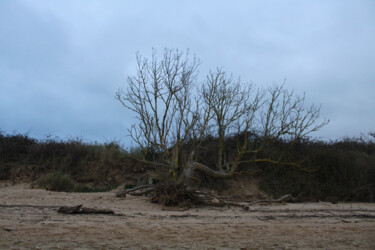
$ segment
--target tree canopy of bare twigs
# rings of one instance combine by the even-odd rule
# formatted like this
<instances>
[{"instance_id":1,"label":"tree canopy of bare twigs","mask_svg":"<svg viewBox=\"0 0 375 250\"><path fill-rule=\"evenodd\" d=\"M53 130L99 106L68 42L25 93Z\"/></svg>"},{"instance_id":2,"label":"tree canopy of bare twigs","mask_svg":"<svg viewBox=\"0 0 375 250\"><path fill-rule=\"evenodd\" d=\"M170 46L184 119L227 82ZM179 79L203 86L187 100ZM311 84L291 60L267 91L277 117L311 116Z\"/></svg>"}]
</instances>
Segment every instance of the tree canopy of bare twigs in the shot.
<instances>
[{"instance_id":1,"label":"tree canopy of bare twigs","mask_svg":"<svg viewBox=\"0 0 375 250\"><path fill-rule=\"evenodd\" d=\"M166 170L169 179L177 183L182 183L188 186L193 186L196 171L217 178L231 177L236 171L240 163L246 162L256 164L263 161L275 164L285 164L285 160L282 155L276 159L269 158L265 159L257 158L257 154L263 150L265 146L273 140L282 140L290 144L294 143L323 127L329 121L320 119L320 105L305 105L305 96L299 96L282 85L274 85L266 89L259 88L253 84L244 82L220 69L209 72L203 82L198 79L199 59L189 53L173 49L166 49L159 59L157 51L153 50L151 58L146 58L137 53L137 73L127 78L128 85L126 89L119 89L115 97L128 109L134 112L137 123L133 124L129 130L130 136L142 150L143 158L139 160L152 165L161 170ZM202 144L207 137L214 137L217 141L217 161L209 165L201 163L197 156L197 152L205 150ZM242 135L237 141L235 154L227 155L225 138L234 134ZM254 133L260 136L261 140L254 144L250 138ZM152 161L147 160L146 156L152 152L154 156ZM189 149L189 153L181 153L185 147ZM299 164L291 162L289 164Z\"/></svg>"}]
</instances>

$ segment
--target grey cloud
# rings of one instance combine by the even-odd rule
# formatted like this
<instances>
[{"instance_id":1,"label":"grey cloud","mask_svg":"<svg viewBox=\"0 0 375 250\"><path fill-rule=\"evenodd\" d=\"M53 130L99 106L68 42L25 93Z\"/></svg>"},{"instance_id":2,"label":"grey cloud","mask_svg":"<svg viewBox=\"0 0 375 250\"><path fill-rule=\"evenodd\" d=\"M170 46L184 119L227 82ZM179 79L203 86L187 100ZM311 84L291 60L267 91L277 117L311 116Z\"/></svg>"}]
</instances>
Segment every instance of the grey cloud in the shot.
<instances>
[{"instance_id":1,"label":"grey cloud","mask_svg":"<svg viewBox=\"0 0 375 250\"><path fill-rule=\"evenodd\" d=\"M26 131L31 128L36 137L53 132L60 136L82 136L87 139L100 141L117 138L129 145L126 131L134 115L124 109L112 97L119 86L126 87L126 77L135 70L135 52L140 51L142 55L149 56L152 46L162 51L164 47L184 49L188 48L203 61L200 70L202 79L209 69L220 67L241 77L242 81L253 81L259 85L268 85L275 81L280 83L287 77L286 85L299 93L306 92L308 101L323 104L322 115L330 118L333 122L316 135L331 138L356 135L364 131L374 130L375 119L374 115L375 103L372 96L375 91L375 31L374 2L370 1L193 1L186 2L170 1L139 1L135 2L115 1L0 1L0 62L0 129Z\"/></svg>"}]
</instances>

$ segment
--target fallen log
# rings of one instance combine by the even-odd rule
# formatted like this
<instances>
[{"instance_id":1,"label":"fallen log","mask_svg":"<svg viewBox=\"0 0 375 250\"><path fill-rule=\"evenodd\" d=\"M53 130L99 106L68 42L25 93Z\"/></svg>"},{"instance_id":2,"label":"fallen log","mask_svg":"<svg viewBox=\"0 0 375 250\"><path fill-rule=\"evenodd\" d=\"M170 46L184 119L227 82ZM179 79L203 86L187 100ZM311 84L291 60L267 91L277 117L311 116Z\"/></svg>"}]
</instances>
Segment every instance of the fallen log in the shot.
<instances>
[{"instance_id":1,"label":"fallen log","mask_svg":"<svg viewBox=\"0 0 375 250\"><path fill-rule=\"evenodd\" d=\"M81 206L83 205L79 205L77 206L71 206L73 207L65 206L61 206L57 211L58 213L67 214L107 214L114 215L115 213L114 211L106 209L102 209L86 208Z\"/></svg>"}]
</instances>

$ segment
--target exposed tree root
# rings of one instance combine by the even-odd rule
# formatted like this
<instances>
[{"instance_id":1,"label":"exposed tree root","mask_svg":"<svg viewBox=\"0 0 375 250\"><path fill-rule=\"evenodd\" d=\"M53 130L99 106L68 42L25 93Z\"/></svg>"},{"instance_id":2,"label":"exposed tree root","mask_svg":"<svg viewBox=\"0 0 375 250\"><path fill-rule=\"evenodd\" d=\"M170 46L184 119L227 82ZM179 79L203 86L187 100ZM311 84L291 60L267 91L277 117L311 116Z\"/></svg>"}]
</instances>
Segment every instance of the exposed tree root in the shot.
<instances>
[{"instance_id":1,"label":"exposed tree root","mask_svg":"<svg viewBox=\"0 0 375 250\"><path fill-rule=\"evenodd\" d=\"M269 199L253 201L241 202L233 202L214 195L196 190L190 190L186 188L183 184L159 184L153 185L145 185L123 191L117 192L116 195L118 197L124 197L128 194L138 196L142 195L151 194L151 201L154 203L158 203L165 206L171 206L188 207L200 205L207 206L213 206L217 207L232 206L239 207L245 210L249 210L249 206L256 204L263 203L275 203L287 201L292 199L292 196L288 194L283 196L278 199Z\"/></svg>"}]
</instances>

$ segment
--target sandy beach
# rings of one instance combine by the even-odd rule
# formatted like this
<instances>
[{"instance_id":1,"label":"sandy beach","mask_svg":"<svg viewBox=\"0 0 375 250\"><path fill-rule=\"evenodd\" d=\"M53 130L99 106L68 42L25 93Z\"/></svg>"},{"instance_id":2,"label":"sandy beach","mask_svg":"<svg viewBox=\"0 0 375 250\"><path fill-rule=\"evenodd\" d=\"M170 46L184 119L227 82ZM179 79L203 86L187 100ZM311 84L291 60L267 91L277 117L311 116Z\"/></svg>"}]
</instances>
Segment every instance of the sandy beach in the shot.
<instances>
[{"instance_id":1,"label":"sandy beach","mask_svg":"<svg viewBox=\"0 0 375 250\"><path fill-rule=\"evenodd\" d=\"M75 193L53 192L37 189L29 189L27 184L9 185L2 184L0 191L0 249L7 249L199 249L355 249L375 249L375 204L365 203L294 203L259 205L252 206L248 212L238 208L194 208L183 210L150 203L147 197L136 197L116 198L114 192L100 193ZM81 204L85 207L100 209L112 209L116 215L93 214L71 215L56 213L59 206L73 206Z\"/></svg>"}]
</instances>

